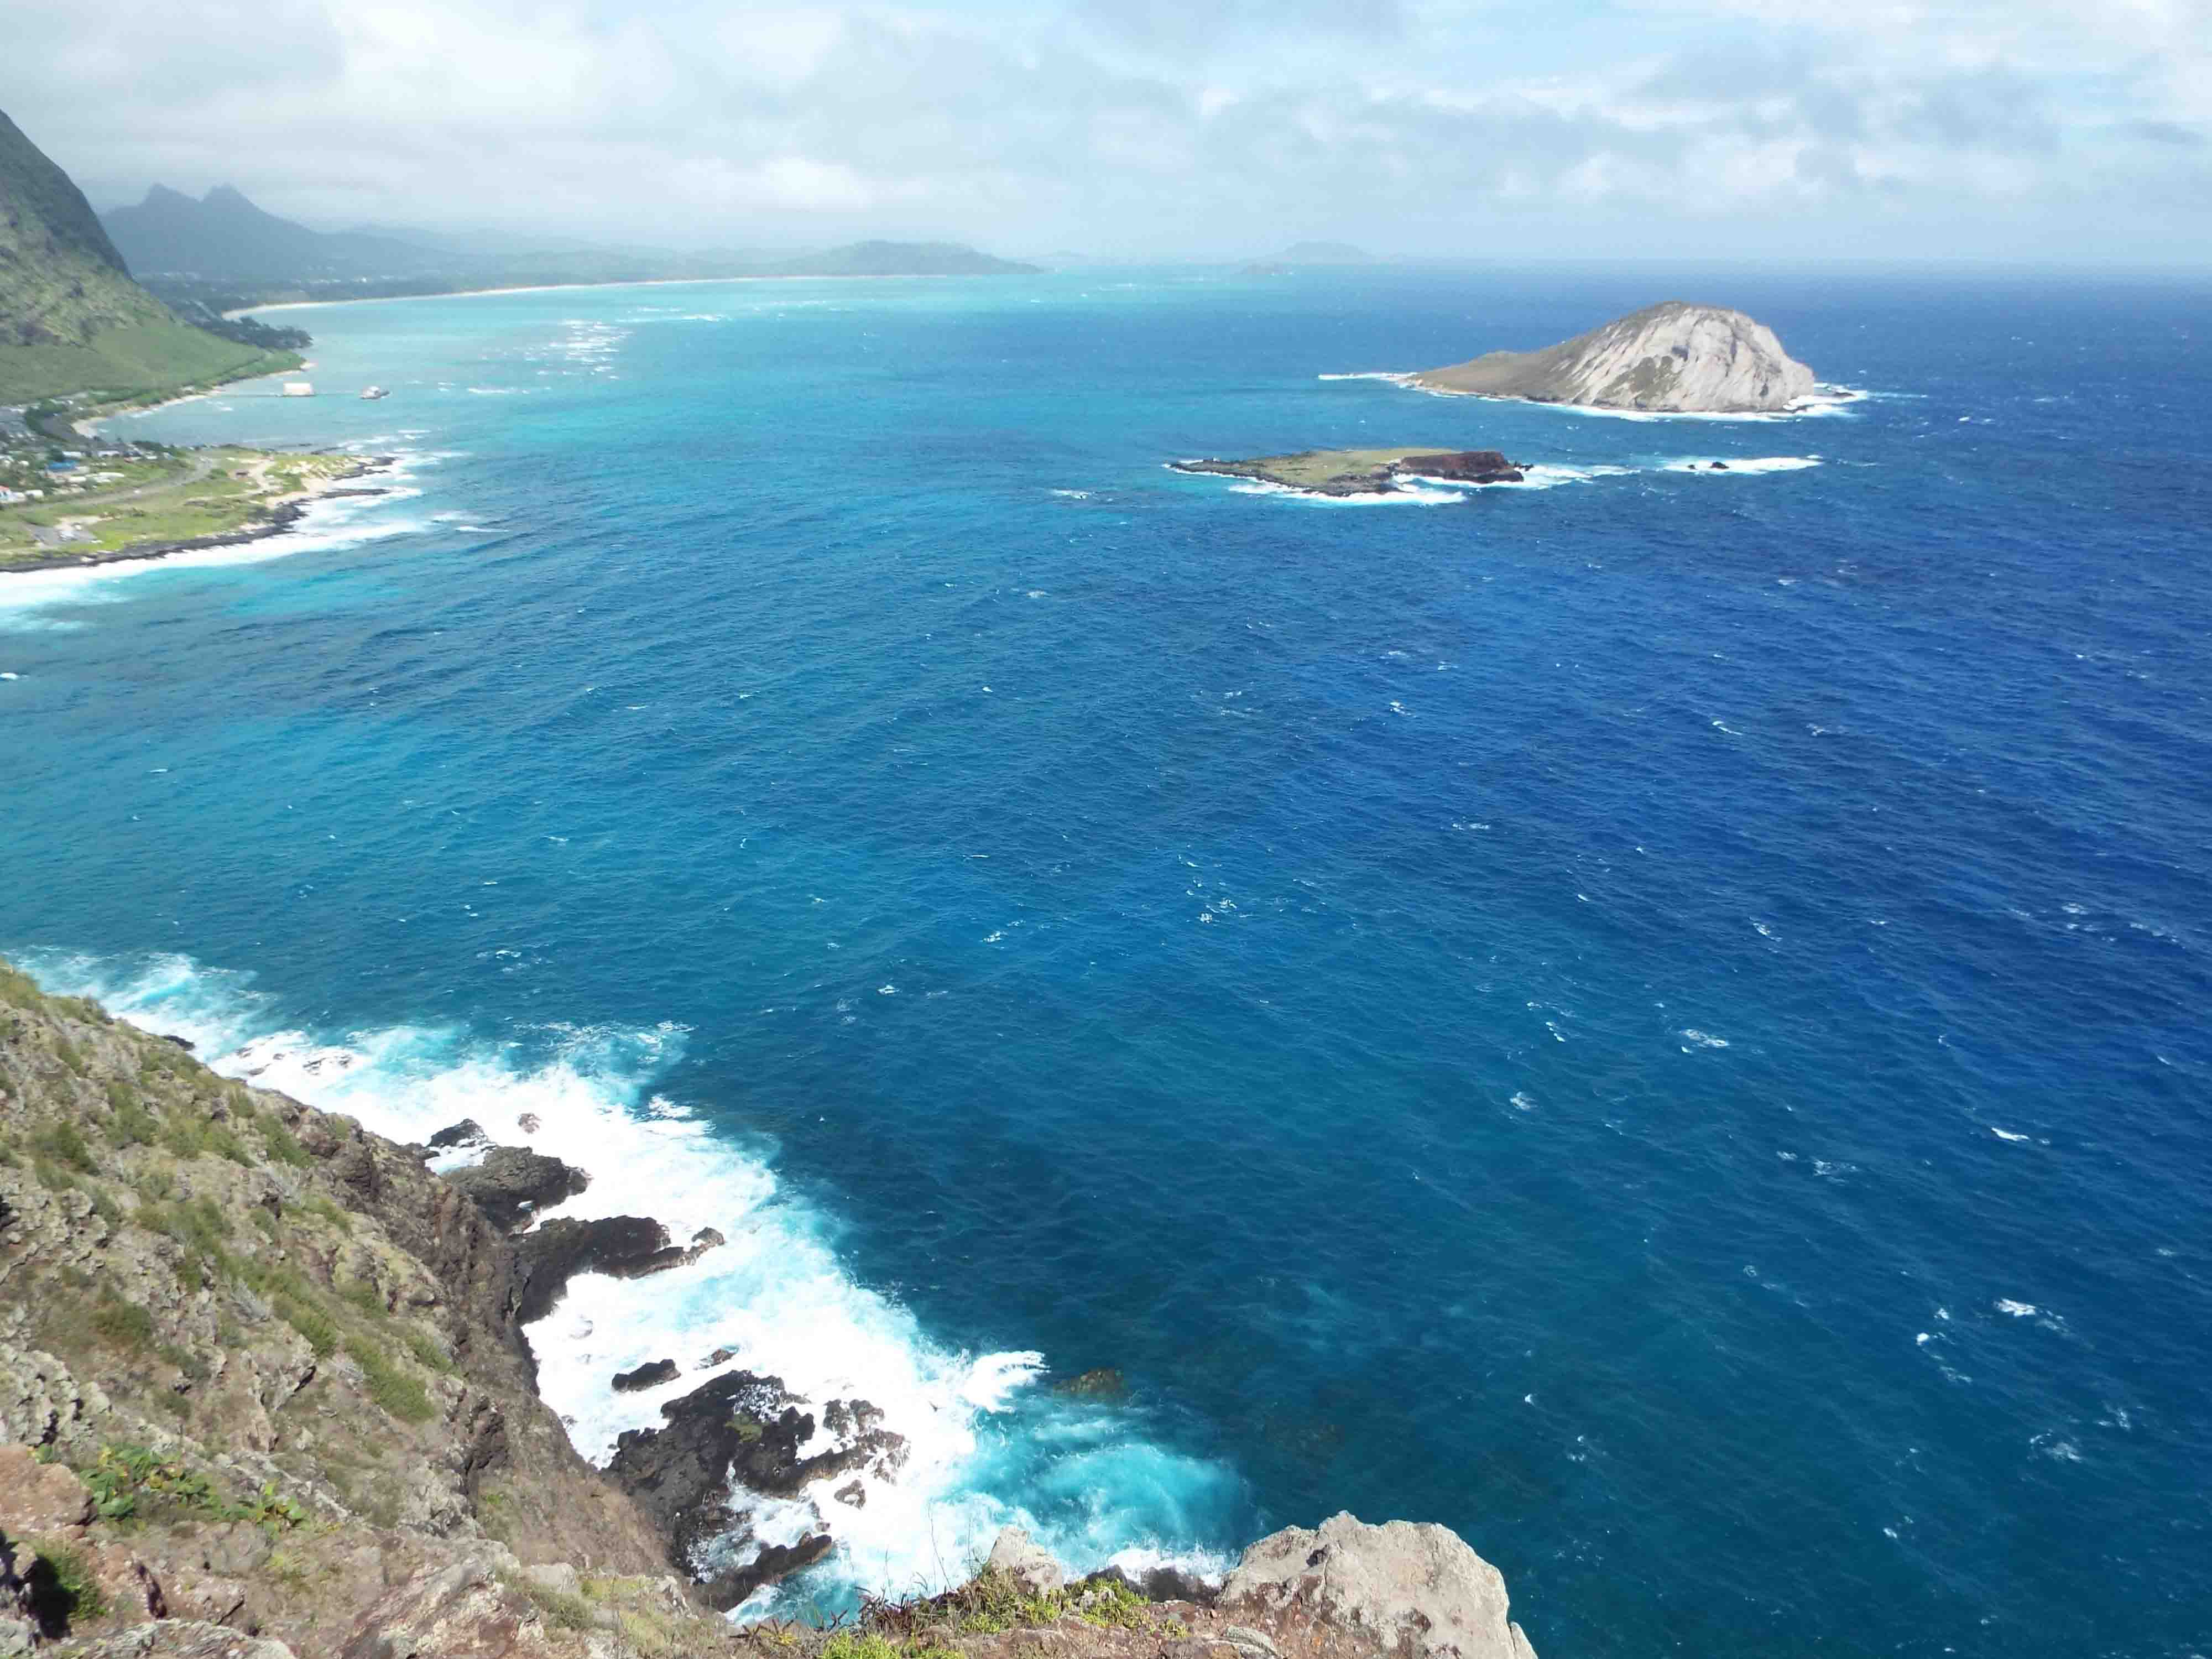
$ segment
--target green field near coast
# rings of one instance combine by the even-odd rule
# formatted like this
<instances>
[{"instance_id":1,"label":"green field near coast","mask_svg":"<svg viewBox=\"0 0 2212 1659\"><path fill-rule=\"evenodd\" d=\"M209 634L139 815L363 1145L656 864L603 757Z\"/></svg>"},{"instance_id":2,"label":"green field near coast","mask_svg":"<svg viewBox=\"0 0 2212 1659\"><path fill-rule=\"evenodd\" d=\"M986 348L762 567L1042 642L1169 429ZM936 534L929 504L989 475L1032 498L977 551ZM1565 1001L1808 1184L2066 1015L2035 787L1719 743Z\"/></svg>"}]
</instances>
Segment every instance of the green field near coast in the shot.
<instances>
[{"instance_id":1,"label":"green field near coast","mask_svg":"<svg viewBox=\"0 0 2212 1659\"><path fill-rule=\"evenodd\" d=\"M87 556L128 556L135 547L161 547L207 537L236 534L268 523L278 508L362 470L360 459L343 455L279 454L235 447L89 461L80 470L96 481L74 489L49 488L40 498L0 505L0 572L36 569L82 562Z\"/></svg>"}]
</instances>

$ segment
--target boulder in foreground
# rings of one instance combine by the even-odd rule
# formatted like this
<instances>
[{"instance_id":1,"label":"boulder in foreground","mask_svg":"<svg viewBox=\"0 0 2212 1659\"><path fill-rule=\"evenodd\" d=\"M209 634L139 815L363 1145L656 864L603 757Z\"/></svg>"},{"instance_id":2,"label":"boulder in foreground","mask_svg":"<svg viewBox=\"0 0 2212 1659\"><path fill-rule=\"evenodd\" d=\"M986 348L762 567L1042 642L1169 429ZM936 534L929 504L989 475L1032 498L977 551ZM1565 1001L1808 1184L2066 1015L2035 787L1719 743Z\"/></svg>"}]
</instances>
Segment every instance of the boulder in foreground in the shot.
<instances>
[{"instance_id":1,"label":"boulder in foreground","mask_svg":"<svg viewBox=\"0 0 2212 1659\"><path fill-rule=\"evenodd\" d=\"M1644 309L1547 349L1526 352L1497 351L1459 364L1416 373L1410 384L1429 391L1659 413L1742 413L1781 411L1814 393L1817 386L1812 369L1788 356L1772 331L1737 310L1670 301Z\"/></svg>"},{"instance_id":2,"label":"boulder in foreground","mask_svg":"<svg viewBox=\"0 0 2212 1659\"><path fill-rule=\"evenodd\" d=\"M1501 1574L1446 1527L1397 1521L1371 1526L1340 1512L1316 1529L1287 1528L1250 1546L1222 1589L1220 1604L1224 1610L1246 1608L1269 1615L1295 1614L1301 1622L1321 1620L1365 1634L1402 1659L1534 1659L1526 1637L1508 1618L1509 1601Z\"/></svg>"},{"instance_id":3,"label":"boulder in foreground","mask_svg":"<svg viewBox=\"0 0 2212 1659\"><path fill-rule=\"evenodd\" d=\"M1065 1587L1065 1571L1053 1555L1034 1541L1025 1528L1011 1525L1000 1531L984 1570L1005 1575L1026 1595L1048 1596Z\"/></svg>"}]
</instances>

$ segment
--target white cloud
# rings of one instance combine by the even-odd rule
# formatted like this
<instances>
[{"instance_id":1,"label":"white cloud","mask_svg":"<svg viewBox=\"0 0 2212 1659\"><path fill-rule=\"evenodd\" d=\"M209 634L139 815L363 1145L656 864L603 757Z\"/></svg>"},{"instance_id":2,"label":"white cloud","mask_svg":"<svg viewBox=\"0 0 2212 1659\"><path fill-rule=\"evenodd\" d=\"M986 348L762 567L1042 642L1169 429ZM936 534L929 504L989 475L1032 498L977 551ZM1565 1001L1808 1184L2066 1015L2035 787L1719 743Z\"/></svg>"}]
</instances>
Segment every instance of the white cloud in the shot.
<instances>
[{"instance_id":1,"label":"white cloud","mask_svg":"<svg viewBox=\"0 0 2212 1659\"><path fill-rule=\"evenodd\" d=\"M2212 185L2212 32L2206 0L2112 0L2096 9L2051 0L1620 0L1530 12L1491 0L1071 0L1057 11L984 4L728 5L691 0L539 8L513 0L281 0L264 5L15 0L0 103L103 200L233 181L270 208L325 222L484 221L627 240L799 244L862 234L959 236L1000 248L1254 252L1299 235L1334 234L1410 252L1596 253L1629 244L1657 253L1756 252L1785 238L1797 252L1985 253L2036 248L2086 211L2117 257L2203 256L2212 229L2178 224L2172 206Z\"/></svg>"}]
</instances>

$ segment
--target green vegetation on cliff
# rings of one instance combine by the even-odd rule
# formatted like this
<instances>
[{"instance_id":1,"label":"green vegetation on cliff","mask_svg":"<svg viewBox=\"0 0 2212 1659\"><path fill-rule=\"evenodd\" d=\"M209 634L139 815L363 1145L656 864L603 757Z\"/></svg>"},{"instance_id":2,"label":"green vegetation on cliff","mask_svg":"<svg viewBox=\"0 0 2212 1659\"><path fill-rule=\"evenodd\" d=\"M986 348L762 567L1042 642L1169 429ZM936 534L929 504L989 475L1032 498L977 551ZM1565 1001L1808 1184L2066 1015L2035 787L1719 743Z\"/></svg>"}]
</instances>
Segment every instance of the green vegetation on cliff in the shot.
<instances>
[{"instance_id":1,"label":"green vegetation on cliff","mask_svg":"<svg viewBox=\"0 0 2212 1659\"><path fill-rule=\"evenodd\" d=\"M188 326L132 280L120 256L76 185L3 114L0 112L0 403L18 403L66 392L90 391L120 399L281 368L295 360Z\"/></svg>"},{"instance_id":2,"label":"green vegetation on cliff","mask_svg":"<svg viewBox=\"0 0 2212 1659\"><path fill-rule=\"evenodd\" d=\"M1218 1592L1172 1567L1073 1581L1024 1530L1000 1534L969 1578L937 1595L869 1597L831 1627L767 1620L740 1630L711 1613L686 1578L669 1571L671 1537L574 1447L536 1391L522 1326L545 1252L494 1223L485 1202L549 1173L491 1150L474 1183L426 1168L427 1152L212 1071L176 1043L116 1021L94 1002L51 995L0 961L0 1653L58 1659L1534 1659L1496 1571L1446 1529L1335 1516L1318 1531L1290 1528L1254 1544ZM675 1564L707 1573L750 1517L722 1514L708 1555ZM773 1427L794 1455L815 1429L793 1400ZM744 1475L727 1455L687 1473L726 1492ZM1094 1373L1085 1392L1102 1402L1119 1380Z\"/></svg>"},{"instance_id":3,"label":"green vegetation on cliff","mask_svg":"<svg viewBox=\"0 0 2212 1659\"><path fill-rule=\"evenodd\" d=\"M213 1073L175 1044L114 1021L94 1003L49 995L0 963L0 1652L13 1652L11 1583L62 1584L28 1608L48 1637L98 1636L150 1617L205 1621L282 1639L301 1656L337 1652L350 1634L446 1622L446 1635L398 1651L479 1650L454 1621L514 1625L531 1603L499 1588L543 1562L577 1562L599 1573L601 1652L671 1651L651 1638L613 1644L634 1615L646 1632L680 1631L682 1652L711 1652L726 1640L719 1622L697 1616L666 1567L661 1541L624 1497L585 1465L535 1393L532 1362L512 1314L511 1253L468 1201L407 1152L338 1118ZM583 1638L553 1633L502 1652L585 1659Z\"/></svg>"}]
</instances>

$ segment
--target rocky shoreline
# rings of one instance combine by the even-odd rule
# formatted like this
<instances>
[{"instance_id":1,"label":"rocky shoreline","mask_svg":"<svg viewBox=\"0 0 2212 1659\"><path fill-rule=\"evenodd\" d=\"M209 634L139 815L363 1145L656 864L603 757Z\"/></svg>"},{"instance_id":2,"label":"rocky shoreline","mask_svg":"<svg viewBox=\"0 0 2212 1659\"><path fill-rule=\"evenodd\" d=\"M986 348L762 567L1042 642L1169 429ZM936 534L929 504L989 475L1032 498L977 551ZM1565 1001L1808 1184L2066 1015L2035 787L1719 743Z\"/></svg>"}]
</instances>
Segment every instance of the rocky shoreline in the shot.
<instances>
[{"instance_id":1,"label":"rocky shoreline","mask_svg":"<svg viewBox=\"0 0 2212 1659\"><path fill-rule=\"evenodd\" d=\"M0 575L102 566L165 558L175 555L248 544L289 532L299 526L313 506L324 500L377 497L390 492L382 488L353 489L342 487L361 478L387 471L398 464L398 456L384 455L366 459L321 483L302 495L253 509L264 515L237 530L179 540L132 544L118 549L81 554L52 552L31 563L0 566Z\"/></svg>"},{"instance_id":2,"label":"rocky shoreline","mask_svg":"<svg viewBox=\"0 0 2212 1659\"><path fill-rule=\"evenodd\" d=\"M694 1577L708 1606L727 1612L764 1587L822 1559L836 1544L826 1523L793 1542L776 1544L753 1538L751 1499L792 1499L816 1482L850 1475L834 1500L858 1508L866 1501L860 1476L893 1479L908 1455L904 1437L883 1427L884 1413L865 1399L830 1399L817 1414L778 1377L725 1368L736 1356L723 1349L706 1357L700 1368L718 1373L659 1408L664 1425L623 1432L605 1471L667 1540L671 1565ZM433 1134L418 1155L477 1152L481 1161L447 1171L443 1178L468 1195L489 1222L509 1237L515 1258L512 1297L517 1323L532 1326L556 1306L571 1277L587 1272L632 1279L686 1266L726 1242L718 1231L701 1228L685 1245L674 1244L665 1225L648 1217L616 1216L584 1220L543 1213L589 1188L589 1172L525 1147L494 1144L474 1120L465 1120ZM659 1387L684 1374L674 1358L663 1358L611 1376L610 1386L620 1393ZM826 1448L808 1453L818 1433L829 1437Z\"/></svg>"},{"instance_id":3,"label":"rocky shoreline","mask_svg":"<svg viewBox=\"0 0 2212 1659\"><path fill-rule=\"evenodd\" d=\"M605 1470L586 1464L542 1398L526 1326L557 1304L575 1274L674 1272L724 1243L710 1229L680 1244L649 1217L563 1218L558 1206L589 1188L589 1173L462 1122L414 1146L206 1069L180 1044L116 1023L94 1003L52 997L0 963L0 1654L378 1659L469 1652L542 1659L657 1659L744 1650L750 1659L1532 1659L1496 1571L1444 1528L1335 1519L1261 1540L1218 1588L1171 1570L1077 1580L1014 1528L951 1590L864 1605L859 1627L735 1626L718 1615L836 1548L831 1519L790 1536L791 1499L862 1507L872 1483L897 1480L908 1446L866 1399L809 1400L719 1349L692 1367L697 1384L660 1405L659 1425L623 1432ZM660 1388L686 1374L672 1357L609 1379L614 1387ZM1120 1378L1098 1371L1074 1382L1103 1397ZM472 1152L475 1164L437 1174L433 1160Z\"/></svg>"},{"instance_id":4,"label":"rocky shoreline","mask_svg":"<svg viewBox=\"0 0 2212 1659\"><path fill-rule=\"evenodd\" d=\"M1209 459L1170 462L1170 470L1190 474L1225 477L1265 483L1305 494L1336 498L1395 494L1424 479L1472 485L1522 483L1526 469L1494 450L1441 451L1412 448L1317 450L1243 460Z\"/></svg>"}]
</instances>

